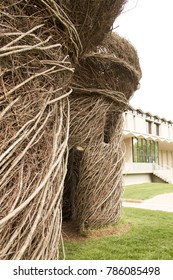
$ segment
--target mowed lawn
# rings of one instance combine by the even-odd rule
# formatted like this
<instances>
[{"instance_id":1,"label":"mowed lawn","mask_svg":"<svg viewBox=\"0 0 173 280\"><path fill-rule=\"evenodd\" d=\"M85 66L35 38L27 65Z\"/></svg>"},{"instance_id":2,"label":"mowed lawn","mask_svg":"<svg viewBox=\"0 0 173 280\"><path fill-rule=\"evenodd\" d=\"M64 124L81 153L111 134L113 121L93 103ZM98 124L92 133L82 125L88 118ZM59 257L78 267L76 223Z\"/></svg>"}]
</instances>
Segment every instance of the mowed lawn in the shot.
<instances>
[{"instance_id":1,"label":"mowed lawn","mask_svg":"<svg viewBox=\"0 0 173 280\"><path fill-rule=\"evenodd\" d=\"M82 240L78 239L69 241L65 241L65 245L66 259L83 260L115 260L113 259L122 260L152 260L156 259L161 260L173 260L173 213L158 211L145 210L143 209L123 208L122 217L119 223L108 231L108 234L104 234L102 237L98 237L99 234L94 235L89 233L88 237ZM160 194L169 193L173 192L173 185L154 183L148 183L146 184L132 185L125 187L124 198L135 199L142 199L140 200L148 199Z\"/></svg>"},{"instance_id":2,"label":"mowed lawn","mask_svg":"<svg viewBox=\"0 0 173 280\"><path fill-rule=\"evenodd\" d=\"M97 237L87 238L83 240L65 241L66 260L71 260L158 260L173 260L173 213L169 213L160 211L156 211L128 208L123 208L123 212L122 217L118 225L115 226L117 232L101 237Z\"/></svg>"},{"instance_id":3,"label":"mowed lawn","mask_svg":"<svg viewBox=\"0 0 173 280\"><path fill-rule=\"evenodd\" d=\"M156 183L143 183L145 184L141 184L129 185L124 188L124 193L123 197L127 199L132 199L143 200L151 198L157 195L168 193L173 193L173 186L172 184Z\"/></svg>"}]
</instances>

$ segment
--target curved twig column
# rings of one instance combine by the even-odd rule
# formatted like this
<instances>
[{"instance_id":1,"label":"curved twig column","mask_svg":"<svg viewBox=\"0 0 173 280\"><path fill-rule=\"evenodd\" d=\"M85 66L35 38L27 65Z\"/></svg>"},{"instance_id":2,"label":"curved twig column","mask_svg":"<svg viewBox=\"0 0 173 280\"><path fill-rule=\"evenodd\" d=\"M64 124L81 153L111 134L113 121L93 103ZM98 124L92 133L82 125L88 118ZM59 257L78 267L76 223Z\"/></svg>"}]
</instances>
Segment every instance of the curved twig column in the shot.
<instances>
[{"instance_id":1,"label":"curved twig column","mask_svg":"<svg viewBox=\"0 0 173 280\"><path fill-rule=\"evenodd\" d=\"M124 151L122 137L123 120L122 113L127 109L129 98L137 88L141 74L139 63L136 52L129 42L116 35L109 35L105 40L101 46L97 48L97 52L90 53L82 58L78 68L76 68L73 79L73 92L70 97L71 109L71 118L69 143L71 158L69 164L71 172L67 174L65 190L66 188L76 195L71 195L69 201L68 216L69 214L69 209L71 206L71 216L77 223L80 230L83 230L97 226L103 226L108 224L117 222L120 216L121 208L122 180L122 171ZM109 40L111 36L115 45L110 45ZM126 51L125 57L123 57L125 47L129 52L128 56ZM76 158L80 161L76 164ZM80 152L80 158L77 156ZM66 196L66 202L68 201Z\"/></svg>"},{"instance_id":2,"label":"curved twig column","mask_svg":"<svg viewBox=\"0 0 173 280\"><path fill-rule=\"evenodd\" d=\"M74 71L67 52L65 53L61 43L61 37L55 27L50 24L50 16L46 18L47 9L43 10L24 1L5 1L1 5L2 12L0 22L1 26L0 43L0 82L1 86L0 99L0 204L0 259L57 259L59 243L61 239L62 209L62 197L65 177L67 169L69 125L70 119L69 102L68 98L71 93L69 85Z\"/></svg>"}]
</instances>

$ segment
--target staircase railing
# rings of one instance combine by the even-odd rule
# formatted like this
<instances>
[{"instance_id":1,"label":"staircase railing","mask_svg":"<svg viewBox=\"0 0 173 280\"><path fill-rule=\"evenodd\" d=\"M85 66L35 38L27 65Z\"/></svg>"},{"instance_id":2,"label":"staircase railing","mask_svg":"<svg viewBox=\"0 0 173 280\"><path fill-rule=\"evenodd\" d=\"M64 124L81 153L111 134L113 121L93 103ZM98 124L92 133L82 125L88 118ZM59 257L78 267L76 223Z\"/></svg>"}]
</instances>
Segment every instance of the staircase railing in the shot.
<instances>
[{"instance_id":1,"label":"staircase railing","mask_svg":"<svg viewBox=\"0 0 173 280\"><path fill-rule=\"evenodd\" d=\"M172 170L173 172L173 168L170 166L165 164L162 166L154 162L153 163L153 170Z\"/></svg>"}]
</instances>

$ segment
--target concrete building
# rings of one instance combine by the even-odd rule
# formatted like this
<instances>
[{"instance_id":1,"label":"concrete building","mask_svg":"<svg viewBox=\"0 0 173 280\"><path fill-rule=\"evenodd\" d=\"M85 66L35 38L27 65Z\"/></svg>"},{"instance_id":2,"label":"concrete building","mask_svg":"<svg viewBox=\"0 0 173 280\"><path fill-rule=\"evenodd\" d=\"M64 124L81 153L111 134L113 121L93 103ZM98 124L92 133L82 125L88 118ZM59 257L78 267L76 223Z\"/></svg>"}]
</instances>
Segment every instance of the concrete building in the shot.
<instances>
[{"instance_id":1,"label":"concrete building","mask_svg":"<svg viewBox=\"0 0 173 280\"><path fill-rule=\"evenodd\" d=\"M124 184L126 185L138 183L151 182L162 182L173 183L173 122L152 114L148 112L146 113L139 109L130 108L127 112L124 113L124 132L125 154L125 161L123 175L124 173Z\"/></svg>"}]
</instances>

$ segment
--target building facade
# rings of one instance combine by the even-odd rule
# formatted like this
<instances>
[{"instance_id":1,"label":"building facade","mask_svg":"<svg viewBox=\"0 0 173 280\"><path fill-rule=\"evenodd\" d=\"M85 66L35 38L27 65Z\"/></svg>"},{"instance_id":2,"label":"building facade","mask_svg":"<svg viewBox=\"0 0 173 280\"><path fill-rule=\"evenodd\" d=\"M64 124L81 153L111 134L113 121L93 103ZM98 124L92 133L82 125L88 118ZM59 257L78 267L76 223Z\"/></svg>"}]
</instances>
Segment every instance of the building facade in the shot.
<instances>
[{"instance_id":1,"label":"building facade","mask_svg":"<svg viewBox=\"0 0 173 280\"><path fill-rule=\"evenodd\" d=\"M130 108L127 112L124 113L124 132L123 130L125 149L125 161L123 175L124 173L124 185L139 183L156 181L157 182L162 182L173 183L173 122L152 114L148 112L146 113L139 109Z\"/></svg>"}]
</instances>

